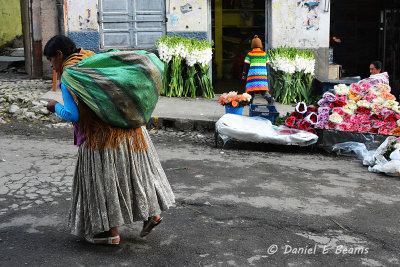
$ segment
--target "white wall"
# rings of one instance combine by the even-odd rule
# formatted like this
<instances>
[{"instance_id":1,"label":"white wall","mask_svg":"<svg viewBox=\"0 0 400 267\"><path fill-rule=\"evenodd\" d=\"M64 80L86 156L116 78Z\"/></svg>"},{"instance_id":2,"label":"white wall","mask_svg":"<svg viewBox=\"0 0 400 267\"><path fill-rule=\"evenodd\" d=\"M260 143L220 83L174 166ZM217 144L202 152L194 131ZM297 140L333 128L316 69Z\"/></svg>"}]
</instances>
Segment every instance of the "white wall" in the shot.
<instances>
[{"instance_id":1,"label":"white wall","mask_svg":"<svg viewBox=\"0 0 400 267\"><path fill-rule=\"evenodd\" d=\"M98 31L99 27L97 17L98 8L97 7L97 0L67 0L68 26L68 30L74 32L85 31L89 30L90 31Z\"/></svg>"},{"instance_id":2,"label":"white wall","mask_svg":"<svg viewBox=\"0 0 400 267\"><path fill-rule=\"evenodd\" d=\"M207 32L208 21L208 17L207 0L166 0L166 13L168 19L167 26L167 32ZM185 13L180 8L188 7L191 6L191 11Z\"/></svg>"},{"instance_id":3,"label":"white wall","mask_svg":"<svg viewBox=\"0 0 400 267\"><path fill-rule=\"evenodd\" d=\"M284 45L292 47L307 48L325 48L329 47L330 13L325 11L324 10L326 0L272 0L272 11L271 20L272 24L271 31L271 46L274 48Z\"/></svg>"}]
</instances>

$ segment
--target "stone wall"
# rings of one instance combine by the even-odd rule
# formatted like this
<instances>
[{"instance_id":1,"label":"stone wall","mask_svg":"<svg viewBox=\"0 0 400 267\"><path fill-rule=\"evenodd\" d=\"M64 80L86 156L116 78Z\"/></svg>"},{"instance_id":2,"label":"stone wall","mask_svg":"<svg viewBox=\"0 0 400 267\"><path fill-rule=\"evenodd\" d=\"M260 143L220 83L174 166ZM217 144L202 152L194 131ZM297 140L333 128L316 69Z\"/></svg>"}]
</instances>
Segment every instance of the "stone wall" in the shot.
<instances>
[{"instance_id":1,"label":"stone wall","mask_svg":"<svg viewBox=\"0 0 400 267\"><path fill-rule=\"evenodd\" d=\"M49 39L58 34L58 15L56 6L56 2L53 0L41 0L40 2L41 8L40 6L41 12L40 20L42 36L41 37L43 50L45 46ZM52 77L52 73L53 71L47 58L43 56L42 60L43 62L43 77L50 78Z\"/></svg>"}]
</instances>

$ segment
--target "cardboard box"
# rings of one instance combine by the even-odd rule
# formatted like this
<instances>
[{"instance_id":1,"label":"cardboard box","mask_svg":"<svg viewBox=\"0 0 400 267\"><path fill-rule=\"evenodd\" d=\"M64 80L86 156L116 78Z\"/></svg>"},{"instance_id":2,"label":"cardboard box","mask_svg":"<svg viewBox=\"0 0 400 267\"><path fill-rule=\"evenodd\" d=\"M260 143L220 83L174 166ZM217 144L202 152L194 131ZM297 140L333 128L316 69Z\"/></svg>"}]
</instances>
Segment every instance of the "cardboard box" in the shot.
<instances>
[{"instance_id":1,"label":"cardboard box","mask_svg":"<svg viewBox=\"0 0 400 267\"><path fill-rule=\"evenodd\" d=\"M332 79L336 80L340 79L341 75L341 65L334 64L330 64L329 66L328 75L328 79Z\"/></svg>"}]
</instances>

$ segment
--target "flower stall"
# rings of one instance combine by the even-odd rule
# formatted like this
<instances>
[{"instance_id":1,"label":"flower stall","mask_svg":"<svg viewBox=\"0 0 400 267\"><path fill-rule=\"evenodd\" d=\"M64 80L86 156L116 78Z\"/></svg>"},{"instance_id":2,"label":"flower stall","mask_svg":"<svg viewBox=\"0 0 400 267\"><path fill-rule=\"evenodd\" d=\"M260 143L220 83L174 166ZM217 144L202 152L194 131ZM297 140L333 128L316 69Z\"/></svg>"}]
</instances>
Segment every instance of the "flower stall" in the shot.
<instances>
[{"instance_id":1,"label":"flower stall","mask_svg":"<svg viewBox=\"0 0 400 267\"><path fill-rule=\"evenodd\" d=\"M164 63L163 89L162 90L161 95L172 97L191 97L195 98L198 94L202 94L206 98L214 98L214 93L211 80L209 76L209 71L208 64L212 58L212 49L213 43L210 43L204 40L200 41L196 39L189 39L178 36L171 36L173 37L164 36L157 41L156 44L160 58Z\"/></svg>"},{"instance_id":2,"label":"flower stall","mask_svg":"<svg viewBox=\"0 0 400 267\"><path fill-rule=\"evenodd\" d=\"M295 48L283 47L269 50L271 65L273 72L270 76L271 84L274 90L275 99L283 104L289 104L295 102L300 102L302 101L309 102L312 91L312 83L315 65L314 52L310 50L302 50Z\"/></svg>"},{"instance_id":3,"label":"flower stall","mask_svg":"<svg viewBox=\"0 0 400 267\"><path fill-rule=\"evenodd\" d=\"M318 107L308 106L303 102L299 103L296 107L294 112L286 119L285 124L287 127L304 130L310 132L319 132L321 147L328 147L340 142L353 141L378 145L383 142L388 135L400 136L400 108L395 96L390 93L391 89L390 86L383 84L377 84L373 86L363 83L354 83L349 86L343 84L335 85L333 92L326 92L318 102Z\"/></svg>"}]
</instances>

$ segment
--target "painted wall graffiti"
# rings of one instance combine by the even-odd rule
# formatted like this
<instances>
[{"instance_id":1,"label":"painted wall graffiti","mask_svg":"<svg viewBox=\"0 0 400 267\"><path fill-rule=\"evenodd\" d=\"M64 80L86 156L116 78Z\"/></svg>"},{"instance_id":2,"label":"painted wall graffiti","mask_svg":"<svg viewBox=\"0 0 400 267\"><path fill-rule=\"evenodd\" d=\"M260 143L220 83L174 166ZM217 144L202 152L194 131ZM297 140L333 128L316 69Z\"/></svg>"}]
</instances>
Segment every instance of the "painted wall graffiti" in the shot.
<instances>
[{"instance_id":1,"label":"painted wall graffiti","mask_svg":"<svg viewBox=\"0 0 400 267\"><path fill-rule=\"evenodd\" d=\"M97 0L67 0L68 14L68 25L70 31L98 31L99 26L97 20Z\"/></svg>"},{"instance_id":2,"label":"painted wall graffiti","mask_svg":"<svg viewBox=\"0 0 400 267\"><path fill-rule=\"evenodd\" d=\"M91 19L91 13L92 13L91 9L86 9L86 10L85 14L81 15L80 14L78 18L80 30L86 30L92 26L90 25Z\"/></svg>"},{"instance_id":3,"label":"painted wall graffiti","mask_svg":"<svg viewBox=\"0 0 400 267\"><path fill-rule=\"evenodd\" d=\"M320 0L272 0L272 14L271 18L272 22L272 47L277 47L284 45L299 47L317 48L322 47L329 47L329 39L330 13L324 11Z\"/></svg>"},{"instance_id":4,"label":"painted wall graffiti","mask_svg":"<svg viewBox=\"0 0 400 267\"><path fill-rule=\"evenodd\" d=\"M300 16L304 27L309 30L319 30L319 24L320 20L319 11L318 7L320 3L320 0L301 0L297 2L297 6L300 8Z\"/></svg>"},{"instance_id":5,"label":"painted wall graffiti","mask_svg":"<svg viewBox=\"0 0 400 267\"><path fill-rule=\"evenodd\" d=\"M67 0L67 8L68 30L68 36L76 43L77 47L82 47L91 50L95 52L99 52L99 27L97 19L97 0Z\"/></svg>"}]
</instances>

